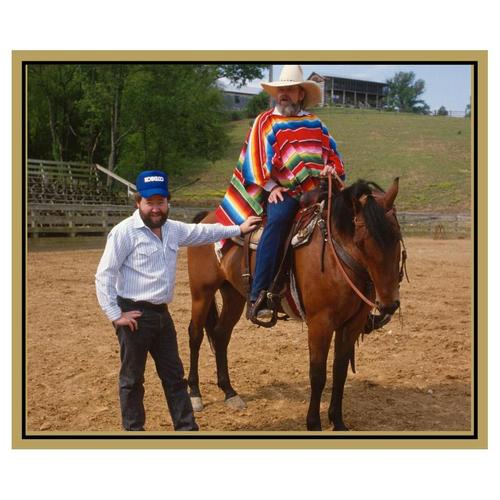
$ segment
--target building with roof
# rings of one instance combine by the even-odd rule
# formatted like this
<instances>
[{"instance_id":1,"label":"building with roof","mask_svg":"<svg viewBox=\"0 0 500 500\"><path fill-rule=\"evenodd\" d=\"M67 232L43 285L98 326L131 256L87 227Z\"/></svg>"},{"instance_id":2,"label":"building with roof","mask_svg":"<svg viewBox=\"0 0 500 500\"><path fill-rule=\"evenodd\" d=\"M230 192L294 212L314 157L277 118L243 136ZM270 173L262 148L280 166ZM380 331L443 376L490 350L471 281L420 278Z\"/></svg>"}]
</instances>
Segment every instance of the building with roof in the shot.
<instances>
[{"instance_id":1,"label":"building with roof","mask_svg":"<svg viewBox=\"0 0 500 500\"><path fill-rule=\"evenodd\" d=\"M322 105L338 105L369 108L381 108L384 104L388 89L387 83L376 82L345 78L328 75L322 75L314 72L309 75L308 79L316 82L320 85L322 92Z\"/></svg>"},{"instance_id":2,"label":"building with roof","mask_svg":"<svg viewBox=\"0 0 500 500\"><path fill-rule=\"evenodd\" d=\"M262 91L258 89L247 87L240 89L228 88L222 89L224 103L224 107L229 110L241 110L245 109L250 99Z\"/></svg>"}]
</instances>

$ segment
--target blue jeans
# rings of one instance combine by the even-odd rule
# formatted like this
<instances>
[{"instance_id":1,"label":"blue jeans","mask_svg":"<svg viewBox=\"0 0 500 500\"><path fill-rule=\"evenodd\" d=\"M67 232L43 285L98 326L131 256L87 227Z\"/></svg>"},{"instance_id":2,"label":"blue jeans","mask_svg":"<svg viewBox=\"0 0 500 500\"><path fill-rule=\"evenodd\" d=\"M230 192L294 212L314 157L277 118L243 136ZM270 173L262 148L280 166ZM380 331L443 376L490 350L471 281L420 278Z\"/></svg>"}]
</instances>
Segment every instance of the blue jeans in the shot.
<instances>
[{"instance_id":1,"label":"blue jeans","mask_svg":"<svg viewBox=\"0 0 500 500\"><path fill-rule=\"evenodd\" d=\"M283 201L267 204L267 222L262 234L256 253L256 261L254 277L251 290L250 298L251 302L256 300L261 290L268 289L278 269L282 252L282 248L284 244L292 225L294 217L299 207L299 203L287 194L283 193Z\"/></svg>"},{"instance_id":2,"label":"blue jeans","mask_svg":"<svg viewBox=\"0 0 500 500\"><path fill-rule=\"evenodd\" d=\"M198 430L187 388L187 382L184 377L184 369L178 352L177 337L173 321L166 307L161 311L139 306L141 304L119 297L118 304L123 311L142 310L142 315L137 319L138 329L132 332L128 327L118 327L117 334L120 345L121 368L119 378L119 389L122 418L122 424L125 430L143 430L145 421L145 412L143 403L144 393L144 374L148 352L153 357L158 375L161 381L169 410L175 430Z\"/></svg>"}]
</instances>

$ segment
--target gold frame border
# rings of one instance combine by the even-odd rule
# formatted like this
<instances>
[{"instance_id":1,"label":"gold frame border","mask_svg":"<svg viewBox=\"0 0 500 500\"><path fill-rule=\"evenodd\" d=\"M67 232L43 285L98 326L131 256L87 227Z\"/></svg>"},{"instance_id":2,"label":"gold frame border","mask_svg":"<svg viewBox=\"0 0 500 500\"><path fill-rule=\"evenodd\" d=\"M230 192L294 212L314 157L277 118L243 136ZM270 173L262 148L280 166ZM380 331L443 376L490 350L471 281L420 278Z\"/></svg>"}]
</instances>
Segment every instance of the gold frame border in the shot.
<instances>
[{"instance_id":1,"label":"gold frame border","mask_svg":"<svg viewBox=\"0 0 500 500\"><path fill-rule=\"evenodd\" d=\"M12 51L12 87L13 91L12 110L12 183L12 326L12 447L26 449L67 448L160 448L209 449L234 448L257 449L268 448L291 449L357 449L376 448L415 449L444 448L449 449L472 448L487 448L487 59L488 51L330 51L324 50L284 51L103 51ZM213 61L233 62L262 61L332 63L430 63L435 62L476 63L477 90L474 86L474 71L472 71L471 119L477 116L477 127L472 127L472 163L477 154L477 179L474 179L474 163L471 170L472 184L477 181L477 199L473 189L471 214L477 206L477 275L476 316L478 352L471 351L473 362L477 362L477 423L472 410L472 429L477 424L477 438L472 433L434 432L356 432L331 434L311 432L287 432L281 435L274 432L245 433L227 432L199 432L200 439L188 433L184 440L179 433L141 433L141 437L122 432L60 433L33 433L23 438L22 419L22 309L23 301L21 281L24 255L22 251L22 212L22 173L19 167L28 151L22 151L22 137L19 132L23 124L21 87L23 62L91 62L89 61L140 62L167 62ZM477 110L475 106L473 95L477 100ZM174 440L161 439L175 436Z\"/></svg>"}]
</instances>

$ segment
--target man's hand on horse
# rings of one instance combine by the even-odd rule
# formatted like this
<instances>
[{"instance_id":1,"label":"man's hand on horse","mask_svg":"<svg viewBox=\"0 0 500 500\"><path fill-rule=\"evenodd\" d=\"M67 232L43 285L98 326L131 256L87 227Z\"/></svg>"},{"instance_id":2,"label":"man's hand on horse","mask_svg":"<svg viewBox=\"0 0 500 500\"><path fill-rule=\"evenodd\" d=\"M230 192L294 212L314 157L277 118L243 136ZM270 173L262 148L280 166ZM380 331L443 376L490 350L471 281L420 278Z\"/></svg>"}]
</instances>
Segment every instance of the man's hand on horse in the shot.
<instances>
[{"instance_id":1,"label":"man's hand on horse","mask_svg":"<svg viewBox=\"0 0 500 500\"><path fill-rule=\"evenodd\" d=\"M268 198L268 202L271 203L278 203L278 201L283 201L283 194L281 193L288 191L288 188L286 188L281 186L277 186L275 187L274 187L270 194Z\"/></svg>"},{"instance_id":2,"label":"man's hand on horse","mask_svg":"<svg viewBox=\"0 0 500 500\"><path fill-rule=\"evenodd\" d=\"M136 319L142 315L142 311L127 311L122 313L121 317L113 322L114 326L117 327L121 326L125 326L129 327L131 331L136 331L138 327Z\"/></svg>"},{"instance_id":3,"label":"man's hand on horse","mask_svg":"<svg viewBox=\"0 0 500 500\"><path fill-rule=\"evenodd\" d=\"M334 167L330 165L325 165L325 166L319 175L324 176L330 175L328 174L334 175L336 172Z\"/></svg>"},{"instance_id":4,"label":"man's hand on horse","mask_svg":"<svg viewBox=\"0 0 500 500\"><path fill-rule=\"evenodd\" d=\"M255 230L258 226L262 219L261 217L255 216L249 216L240 226L241 235L243 235L250 232Z\"/></svg>"}]
</instances>

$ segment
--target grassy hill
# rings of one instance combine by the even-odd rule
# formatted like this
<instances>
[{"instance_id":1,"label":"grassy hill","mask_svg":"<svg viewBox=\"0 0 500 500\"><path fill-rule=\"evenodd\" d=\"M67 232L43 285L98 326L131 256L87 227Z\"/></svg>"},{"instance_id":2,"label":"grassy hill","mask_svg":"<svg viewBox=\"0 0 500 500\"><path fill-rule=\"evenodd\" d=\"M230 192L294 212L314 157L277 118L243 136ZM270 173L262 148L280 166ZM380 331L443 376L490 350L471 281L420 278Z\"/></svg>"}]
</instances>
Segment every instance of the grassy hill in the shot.
<instances>
[{"instance_id":1,"label":"grassy hill","mask_svg":"<svg viewBox=\"0 0 500 500\"><path fill-rule=\"evenodd\" d=\"M316 110L335 138L346 165L349 184L360 178L373 181L386 188L395 176L400 176L400 193L397 203L399 210L458 212L469 211L471 195L471 140L470 119L381 112L376 111L335 108ZM199 177L199 181L174 193L175 202L194 204L216 205L224 193L251 121L243 120L228 124L229 143L224 158L213 163L203 162L196 164L188 176L172 179L172 187L179 186Z\"/></svg>"}]
</instances>

